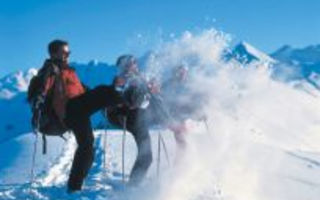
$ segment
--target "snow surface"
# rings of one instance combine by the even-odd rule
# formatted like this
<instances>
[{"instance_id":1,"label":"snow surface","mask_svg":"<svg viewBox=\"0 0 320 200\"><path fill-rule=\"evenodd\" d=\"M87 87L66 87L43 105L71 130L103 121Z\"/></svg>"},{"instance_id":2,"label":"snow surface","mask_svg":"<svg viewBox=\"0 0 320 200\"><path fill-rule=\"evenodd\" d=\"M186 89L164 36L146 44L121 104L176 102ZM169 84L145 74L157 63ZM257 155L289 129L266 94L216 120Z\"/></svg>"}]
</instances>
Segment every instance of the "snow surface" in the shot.
<instances>
[{"instance_id":1,"label":"snow surface","mask_svg":"<svg viewBox=\"0 0 320 200\"><path fill-rule=\"evenodd\" d=\"M66 183L73 158L76 145L73 135L69 135L67 142L59 141L53 137L48 140L49 148L49 155L41 155L41 141L38 142L38 154L36 158L36 177L35 182L32 186L28 183L30 179L31 161L35 136L31 133L19 137L19 138L1 145L1 154L10 146L14 151L6 157L7 163L1 168L0 199L30 199L34 198L39 199L79 199L79 196L71 197L66 192ZM95 145L96 149L95 154L95 161L88 177L83 191L83 195L82 199L104 199L115 195L112 186L121 186L122 171L121 158L122 154L121 149L122 137L123 131L100 130L95 132ZM125 163L126 165L125 171L127 176L133 164L136 154L136 147L132 137L129 133L126 139ZM155 163L149 171L148 179L155 179L156 169ZM158 132L154 131L152 134L153 144L155 149L157 144ZM164 154L162 154L162 160L161 165L163 169L168 168L168 163L165 162ZM172 134L164 133L165 138L170 140L167 144L173 143ZM158 156L154 151L154 157Z\"/></svg>"},{"instance_id":2,"label":"snow surface","mask_svg":"<svg viewBox=\"0 0 320 200\"><path fill-rule=\"evenodd\" d=\"M122 131L99 130L95 132L95 161L86 182L82 193L69 196L66 192L66 183L76 145L73 136L69 137L68 142L61 146L55 146L51 137L49 141L50 146L49 151L51 155L45 157L38 152L35 184L30 186L29 182L33 136L29 134L19 137L15 155L11 153L16 160L7 166L11 171L0 170L2 174L7 173L6 177L1 177L0 192L0 199L112 199L170 199L174 200L191 199L199 200L208 199L212 200L231 199L285 199L296 200L307 199L314 200L318 199L320 192L320 153L310 150L296 149L292 143L297 142L295 137L278 143L273 140L279 140L278 133L268 135L248 127L234 139L228 134L221 136L215 130L214 125L210 127L210 132L207 131L202 123L189 122L196 131L190 131L188 136L190 148L187 153L187 159L174 166L175 154L175 143L170 131L161 131L169 150L170 160L170 166L167 162L163 152L161 159L161 176L157 177L156 168L158 131L152 131L152 137L154 161L149 173L144 187L133 191L125 192L114 190L113 186L121 187L121 153ZM127 137L125 156L126 174L128 175L136 155L136 147L130 133ZM219 140L229 138L229 142ZM234 122L240 124L246 122ZM37 148L40 149L40 141ZM18 181L14 179L25 179Z\"/></svg>"}]
</instances>

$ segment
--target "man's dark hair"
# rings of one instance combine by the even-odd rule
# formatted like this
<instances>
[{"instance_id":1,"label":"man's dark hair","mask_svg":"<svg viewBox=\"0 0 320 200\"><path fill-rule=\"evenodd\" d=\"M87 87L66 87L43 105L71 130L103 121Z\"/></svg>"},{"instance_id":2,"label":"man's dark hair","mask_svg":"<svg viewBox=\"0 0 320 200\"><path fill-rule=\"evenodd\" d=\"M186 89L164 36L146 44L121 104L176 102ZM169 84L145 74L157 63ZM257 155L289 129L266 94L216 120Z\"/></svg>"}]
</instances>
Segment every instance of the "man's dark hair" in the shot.
<instances>
[{"instance_id":1,"label":"man's dark hair","mask_svg":"<svg viewBox=\"0 0 320 200\"><path fill-rule=\"evenodd\" d=\"M49 43L48 47L48 51L50 56L58 52L59 48L63 47L64 46L68 45L68 42L61 40L57 40L59 39L55 40L54 40Z\"/></svg>"}]
</instances>

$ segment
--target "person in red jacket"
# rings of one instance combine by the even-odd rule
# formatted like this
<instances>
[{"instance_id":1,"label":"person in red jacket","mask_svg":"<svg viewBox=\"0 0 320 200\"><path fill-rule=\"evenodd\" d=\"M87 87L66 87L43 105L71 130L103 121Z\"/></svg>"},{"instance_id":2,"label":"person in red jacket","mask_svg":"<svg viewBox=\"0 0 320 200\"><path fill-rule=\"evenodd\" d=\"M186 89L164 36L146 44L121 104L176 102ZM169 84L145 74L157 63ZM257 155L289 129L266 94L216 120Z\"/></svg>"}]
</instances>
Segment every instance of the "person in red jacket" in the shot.
<instances>
[{"instance_id":1,"label":"person in red jacket","mask_svg":"<svg viewBox=\"0 0 320 200\"><path fill-rule=\"evenodd\" d=\"M43 73L44 78L40 94L34 98L32 105L38 105L45 102L45 99L51 97L49 102L57 119L73 132L77 142L78 146L75 153L68 182L68 191L70 193L81 190L83 182L89 171L93 162L94 156L94 147L93 149L94 137L90 120L90 116L97 111L107 107L116 107L122 104L122 96L115 90L113 86L101 85L91 90L87 90L80 81L74 69L69 66L69 56L70 54L68 42L59 40L54 40L49 44L48 48L50 56L45 62L39 73Z\"/></svg>"}]
</instances>

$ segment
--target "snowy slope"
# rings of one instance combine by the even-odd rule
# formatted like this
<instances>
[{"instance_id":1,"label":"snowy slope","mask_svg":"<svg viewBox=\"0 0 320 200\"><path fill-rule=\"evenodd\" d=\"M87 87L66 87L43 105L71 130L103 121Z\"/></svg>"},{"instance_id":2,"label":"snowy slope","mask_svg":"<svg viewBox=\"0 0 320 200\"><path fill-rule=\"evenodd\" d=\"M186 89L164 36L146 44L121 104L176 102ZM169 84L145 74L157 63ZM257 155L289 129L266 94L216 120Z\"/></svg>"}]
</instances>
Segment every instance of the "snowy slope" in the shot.
<instances>
[{"instance_id":1,"label":"snowy slope","mask_svg":"<svg viewBox=\"0 0 320 200\"><path fill-rule=\"evenodd\" d=\"M91 170L84 189L85 193L83 196L92 199L111 197L114 192L112 187L116 185L121 186L121 154L122 131L108 131L103 130L95 132L96 139L95 144L96 148L95 161ZM37 199L79 199L79 196L71 197L66 193L66 183L71 165L76 145L73 137L69 137L68 142L64 146L52 144L54 138L50 138L49 142L54 148L49 148L50 155L43 157L38 151L35 186L33 185L32 190ZM0 199L24 199L33 198L29 190L30 184L28 184L30 172L32 147L31 141L35 138L30 134L19 137L19 144L14 146L22 148L17 148L15 157L19 159L7 164L7 169L0 169L1 174L7 170L11 170L9 174L1 177L0 190ZM136 148L132 136L128 133L126 147L126 166L125 171L127 176L133 164L136 153ZM149 180L154 179L156 170L154 164L149 173ZM152 133L154 148L156 148L157 133ZM16 140L1 145L4 149L8 147L5 145L14 144ZM164 134L168 140L173 141L169 134ZM162 162L160 166L167 167L167 163ZM15 176L21 178L21 180L15 180ZM38 141L38 149L42 143ZM21 163L24 163L28 165L19 166ZM24 156L23 160L18 158ZM46 159L47 163L42 162ZM156 157L156 152L153 156ZM163 161L166 158L162 157Z\"/></svg>"},{"instance_id":2,"label":"snowy slope","mask_svg":"<svg viewBox=\"0 0 320 200\"><path fill-rule=\"evenodd\" d=\"M103 130L95 132L96 140L95 144L96 150L94 164L86 181L82 194L68 195L66 191L66 183L75 147L75 142L72 136L64 147L58 146L51 157L46 157L47 163L43 164L43 158L38 154L37 159L36 182L31 189L28 183L29 167L31 159L31 148L27 151L20 151L16 157L26 154L25 161L12 164L11 173L6 177L25 177L25 184L17 184L13 180L10 185L5 182L0 184L0 199L30 199L35 198L40 200L51 199L108 199L112 200L121 199L130 199L134 200L143 199L166 199L175 200L190 199L201 200L208 199L212 200L233 199L258 199L256 194L264 194L259 199L299 200L303 199L316 200L320 193L320 176L318 172L320 168L320 153L303 151L273 143L269 143L263 139L264 135L253 130L246 134L241 135L246 137L227 146L228 150L221 155L221 147L218 143L220 138L213 133L208 141L208 134L202 125L198 123L192 127L197 127L197 131L190 133L189 139L191 148L189 150L190 157L180 166L169 166L162 151L161 164L161 179L157 178L156 172L157 146L157 132L152 132L152 138L154 154L154 161L147 178L147 184L142 188L126 193L113 189L121 186L121 149L122 131L109 131L107 135ZM132 138L129 134L126 145L126 175L132 166L136 153L136 148ZM173 138L170 132L161 132L168 146L171 164L175 158L175 151ZM20 166L22 163L28 163L21 172L17 170L18 174L14 174L13 166ZM33 146L27 142L24 146ZM211 150L212 152L203 152L203 150ZM25 137L33 138L30 134ZM247 154L243 154L244 147ZM269 137L277 137L276 135Z\"/></svg>"},{"instance_id":3,"label":"snowy slope","mask_svg":"<svg viewBox=\"0 0 320 200\"><path fill-rule=\"evenodd\" d=\"M7 140L8 139L18 136L23 133L30 132L31 128L30 124L31 114L29 106L26 99L26 93L24 92L20 92L10 99L0 99L0 107L1 111L0 118L0 143Z\"/></svg>"},{"instance_id":4,"label":"snowy slope","mask_svg":"<svg viewBox=\"0 0 320 200\"><path fill-rule=\"evenodd\" d=\"M0 185L13 184L22 184L26 182L29 178L30 172L32 153L34 145L35 137L33 133L29 133L13 139L8 140L0 145L0 155L2 155L0 158ZM62 153L62 148L64 145L64 141L59 138L55 137L48 137L49 144L48 149L48 154L43 156L40 153L42 150L42 144L38 141L38 147L39 153L37 159L37 170L47 170L54 161L54 159Z\"/></svg>"}]
</instances>

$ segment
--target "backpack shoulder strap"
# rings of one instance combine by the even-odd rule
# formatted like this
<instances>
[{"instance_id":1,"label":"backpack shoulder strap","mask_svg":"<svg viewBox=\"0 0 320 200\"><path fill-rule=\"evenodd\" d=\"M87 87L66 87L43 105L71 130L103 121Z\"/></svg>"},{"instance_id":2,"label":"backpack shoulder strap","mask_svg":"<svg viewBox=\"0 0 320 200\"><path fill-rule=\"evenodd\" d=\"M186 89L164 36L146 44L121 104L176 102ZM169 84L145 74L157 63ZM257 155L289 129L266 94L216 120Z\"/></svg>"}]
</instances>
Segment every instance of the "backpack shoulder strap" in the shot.
<instances>
[{"instance_id":1,"label":"backpack shoulder strap","mask_svg":"<svg viewBox=\"0 0 320 200\"><path fill-rule=\"evenodd\" d=\"M42 67L39 71L37 75L39 78L41 82L40 88L40 92L43 93L45 89L47 80L51 77L55 78L59 73L60 70L59 70L58 66L53 63L52 61L48 60L46 60Z\"/></svg>"},{"instance_id":2,"label":"backpack shoulder strap","mask_svg":"<svg viewBox=\"0 0 320 200\"><path fill-rule=\"evenodd\" d=\"M53 76L54 78L54 82L52 88L57 87L57 82L59 78L60 76L61 78L61 71L58 66L54 64L54 63L47 60L44 65L39 72L39 76L43 76L42 82L43 80L44 84L48 78ZM42 151L43 155L47 154L47 139L45 134L43 132L42 134L42 138L43 142L42 147ZM45 87L43 83L41 90L43 91L44 87Z\"/></svg>"}]
</instances>

